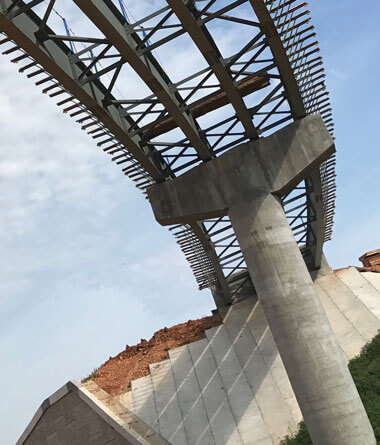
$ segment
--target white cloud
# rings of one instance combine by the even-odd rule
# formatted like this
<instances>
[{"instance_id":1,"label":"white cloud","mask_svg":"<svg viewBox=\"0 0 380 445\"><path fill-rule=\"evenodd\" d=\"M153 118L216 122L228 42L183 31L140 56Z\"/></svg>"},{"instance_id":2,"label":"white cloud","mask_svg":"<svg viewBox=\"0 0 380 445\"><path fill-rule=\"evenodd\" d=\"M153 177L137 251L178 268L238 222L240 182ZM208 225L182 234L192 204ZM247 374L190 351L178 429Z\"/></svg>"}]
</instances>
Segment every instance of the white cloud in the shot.
<instances>
[{"instance_id":1,"label":"white cloud","mask_svg":"<svg viewBox=\"0 0 380 445\"><path fill-rule=\"evenodd\" d=\"M0 408L2 444L14 443L43 399L72 377L79 379L125 346L138 341L164 326L209 313L213 302L208 292L199 293L191 272L172 236L155 222L148 204L120 170L73 121L62 114L52 101L44 96L4 58L0 58L0 214L0 353L3 358L1 371L2 393L7 405Z\"/></svg>"}]
</instances>

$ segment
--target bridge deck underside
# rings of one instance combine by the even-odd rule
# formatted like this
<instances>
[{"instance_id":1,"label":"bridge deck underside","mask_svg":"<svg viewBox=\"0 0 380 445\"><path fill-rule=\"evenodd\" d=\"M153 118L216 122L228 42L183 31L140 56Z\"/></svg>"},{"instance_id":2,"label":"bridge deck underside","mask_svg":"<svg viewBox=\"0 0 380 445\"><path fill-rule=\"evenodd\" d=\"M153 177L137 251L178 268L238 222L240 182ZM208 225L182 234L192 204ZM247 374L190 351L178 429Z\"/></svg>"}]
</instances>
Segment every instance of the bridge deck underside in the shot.
<instances>
[{"instance_id":1,"label":"bridge deck underside","mask_svg":"<svg viewBox=\"0 0 380 445\"><path fill-rule=\"evenodd\" d=\"M314 113L321 114L329 130L333 129L328 94L325 90L322 62L313 29L310 25L305 3L290 1L239 0L233 1L222 0L178 2L173 0L140 3L139 18L132 20L110 0L75 0L71 2L3 0L0 4L0 31L5 35L0 41L4 54L20 65L19 71L31 78L71 116L122 169L144 193L150 185L178 176L194 166L218 156L238 144L268 135L295 119ZM247 268L228 217L224 217L171 228L191 266L200 288L219 286L229 299L231 291L228 282L233 274ZM294 234L308 264L313 268L319 265L323 242L331 237L335 194L334 171L335 159L331 158L283 199L283 205ZM74 14L76 26L75 35L67 26L68 34L63 33L61 7Z\"/></svg>"}]
</instances>

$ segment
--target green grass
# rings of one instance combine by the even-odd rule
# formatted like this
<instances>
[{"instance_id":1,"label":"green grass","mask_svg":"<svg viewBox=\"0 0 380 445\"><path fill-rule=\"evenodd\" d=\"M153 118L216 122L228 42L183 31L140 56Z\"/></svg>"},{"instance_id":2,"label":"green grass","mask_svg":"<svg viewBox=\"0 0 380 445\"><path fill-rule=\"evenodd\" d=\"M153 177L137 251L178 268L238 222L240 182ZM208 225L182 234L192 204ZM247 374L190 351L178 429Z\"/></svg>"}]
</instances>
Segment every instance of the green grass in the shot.
<instances>
[{"instance_id":1,"label":"green grass","mask_svg":"<svg viewBox=\"0 0 380 445\"><path fill-rule=\"evenodd\" d=\"M380 333L373 338L373 340L364 347L360 355L350 361L349 368L356 385L361 398L365 407L376 437L377 443L380 444Z\"/></svg>"},{"instance_id":2,"label":"green grass","mask_svg":"<svg viewBox=\"0 0 380 445\"><path fill-rule=\"evenodd\" d=\"M366 410L374 431L378 445L380 445L380 333L375 336L371 342L364 346L360 354L349 362L349 369L357 388ZM286 437L281 443L281 445L312 445L310 437L305 424L301 422L298 430L294 435Z\"/></svg>"},{"instance_id":3,"label":"green grass","mask_svg":"<svg viewBox=\"0 0 380 445\"><path fill-rule=\"evenodd\" d=\"M300 422L298 429L298 431L291 436L285 436L287 437L283 440L282 440L280 445L312 445L312 443L311 439L304 422Z\"/></svg>"},{"instance_id":4,"label":"green grass","mask_svg":"<svg viewBox=\"0 0 380 445\"><path fill-rule=\"evenodd\" d=\"M97 372L99 368L94 368L92 372L86 377L81 380L81 383L84 383L91 379L96 378L98 377L98 373Z\"/></svg>"}]
</instances>

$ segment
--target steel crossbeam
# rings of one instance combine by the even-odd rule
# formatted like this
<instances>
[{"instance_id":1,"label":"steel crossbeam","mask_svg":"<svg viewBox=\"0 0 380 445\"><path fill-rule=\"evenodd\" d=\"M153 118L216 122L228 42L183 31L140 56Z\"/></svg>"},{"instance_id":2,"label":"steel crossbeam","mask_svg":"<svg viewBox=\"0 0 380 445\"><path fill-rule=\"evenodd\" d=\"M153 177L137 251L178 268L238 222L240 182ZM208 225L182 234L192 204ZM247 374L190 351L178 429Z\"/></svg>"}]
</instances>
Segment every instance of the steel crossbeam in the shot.
<instances>
[{"instance_id":1,"label":"steel crossbeam","mask_svg":"<svg viewBox=\"0 0 380 445\"><path fill-rule=\"evenodd\" d=\"M234 84L231 76L222 63L222 57L208 32L203 26L199 26L196 19L184 3L173 0L166 0L180 21L199 49L218 79L222 88L225 92L237 115L244 127L248 138L252 140L258 137L258 133L254 125L251 117L238 90Z\"/></svg>"},{"instance_id":2,"label":"steel crossbeam","mask_svg":"<svg viewBox=\"0 0 380 445\"><path fill-rule=\"evenodd\" d=\"M200 158L205 161L211 159L212 155L204 140L202 139L196 124L190 113L185 113L181 110L179 101L170 89L170 86L165 78L149 60L139 55L136 49L136 43L132 36L126 35L125 30L122 23L115 18L115 16L104 1L100 0L74 0L81 10L88 16L120 53L157 97L181 129L197 152Z\"/></svg>"}]
</instances>

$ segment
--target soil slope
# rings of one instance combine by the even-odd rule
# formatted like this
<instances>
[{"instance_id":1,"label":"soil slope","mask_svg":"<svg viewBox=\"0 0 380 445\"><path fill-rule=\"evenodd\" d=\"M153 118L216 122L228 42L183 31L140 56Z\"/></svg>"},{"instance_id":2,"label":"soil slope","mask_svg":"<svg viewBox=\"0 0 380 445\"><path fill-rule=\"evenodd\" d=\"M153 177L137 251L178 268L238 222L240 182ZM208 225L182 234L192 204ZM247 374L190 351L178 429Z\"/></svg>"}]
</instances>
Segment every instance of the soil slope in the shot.
<instances>
[{"instance_id":1,"label":"soil slope","mask_svg":"<svg viewBox=\"0 0 380 445\"><path fill-rule=\"evenodd\" d=\"M112 357L90 376L99 386L107 392L114 395L126 390L130 389L131 381L149 374L149 364L155 363L164 360L168 358L168 350L199 340L203 338L206 330L221 324L223 319L218 315L214 315L182 323L169 328L166 327L156 332L149 341L142 339L140 343L134 346L126 346L126 349L114 357Z\"/></svg>"}]
</instances>

